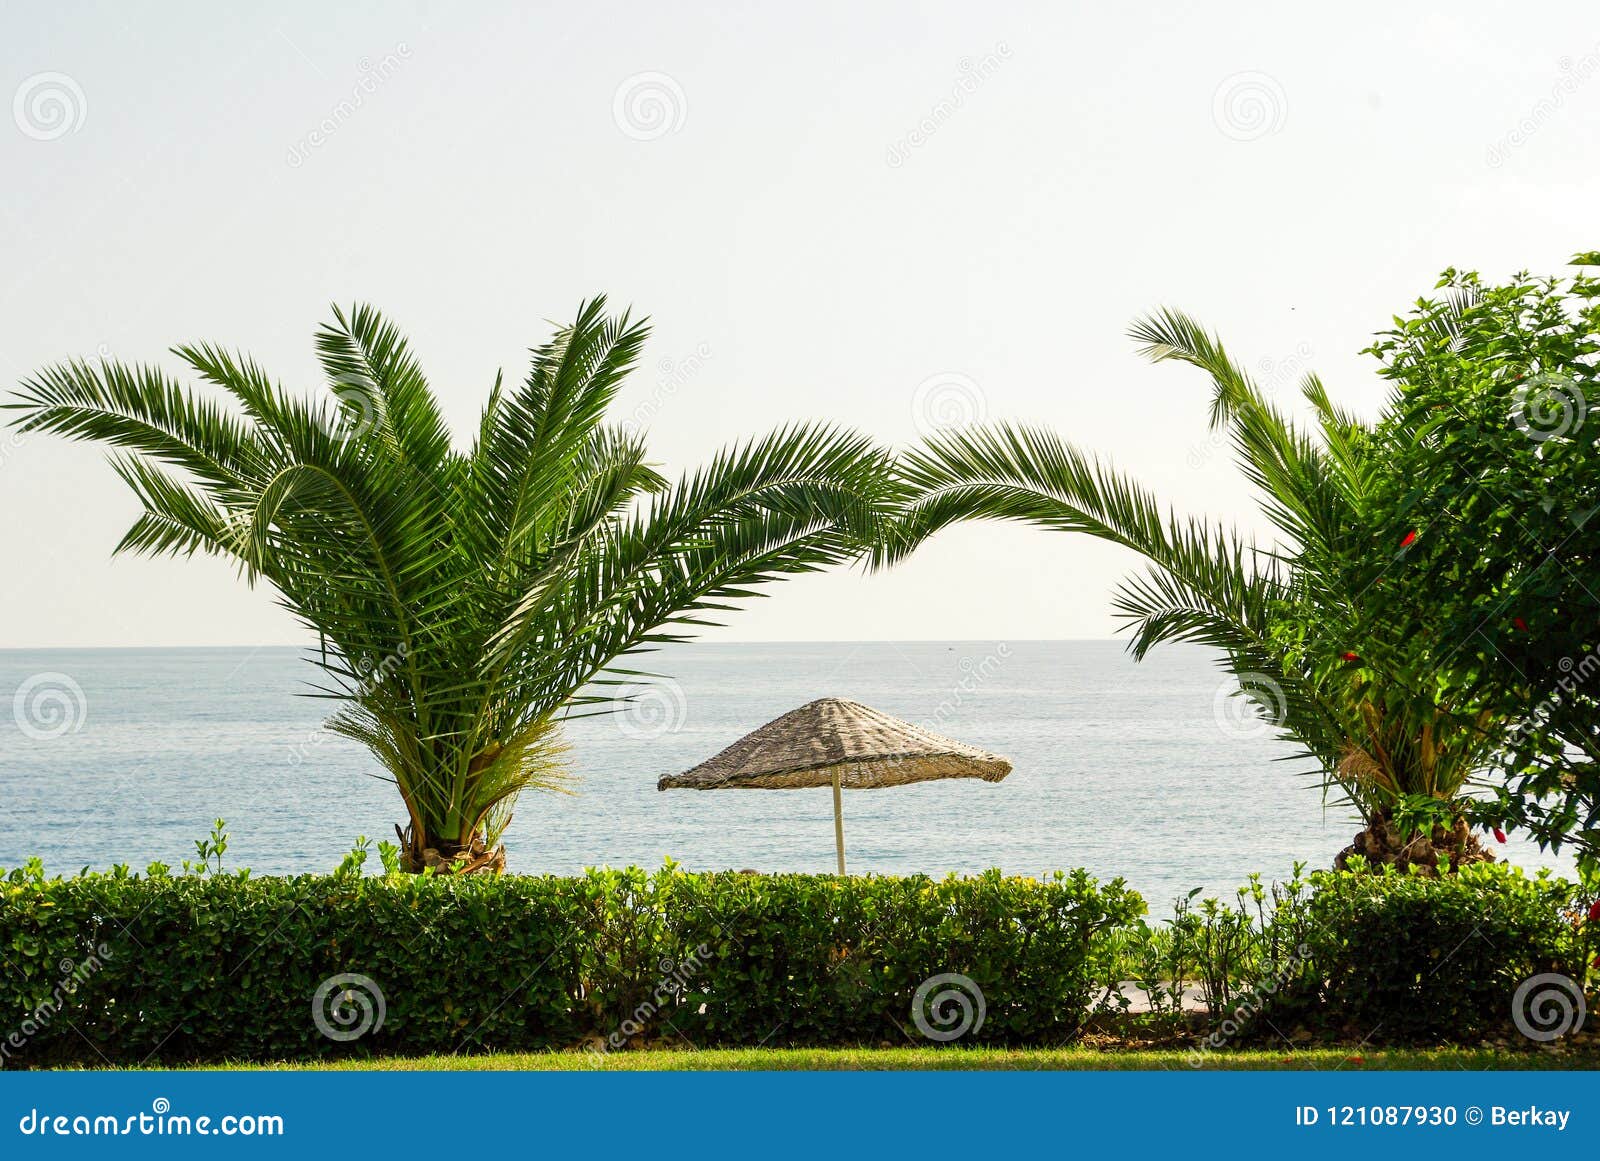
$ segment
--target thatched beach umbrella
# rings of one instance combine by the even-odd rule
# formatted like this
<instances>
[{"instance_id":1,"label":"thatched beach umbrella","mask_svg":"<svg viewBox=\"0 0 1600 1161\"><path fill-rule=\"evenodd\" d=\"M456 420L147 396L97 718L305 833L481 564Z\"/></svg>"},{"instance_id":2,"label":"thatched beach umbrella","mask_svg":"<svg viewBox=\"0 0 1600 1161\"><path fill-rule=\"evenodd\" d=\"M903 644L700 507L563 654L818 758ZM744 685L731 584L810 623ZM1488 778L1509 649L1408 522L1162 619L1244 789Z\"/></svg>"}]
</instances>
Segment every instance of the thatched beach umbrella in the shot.
<instances>
[{"instance_id":1,"label":"thatched beach umbrella","mask_svg":"<svg viewBox=\"0 0 1600 1161\"><path fill-rule=\"evenodd\" d=\"M936 779L977 778L997 783L1012 770L1010 761L852 701L828 698L811 702L755 730L715 756L682 774L660 778L657 789L788 789L832 785L838 872L845 873L841 789L874 789Z\"/></svg>"}]
</instances>

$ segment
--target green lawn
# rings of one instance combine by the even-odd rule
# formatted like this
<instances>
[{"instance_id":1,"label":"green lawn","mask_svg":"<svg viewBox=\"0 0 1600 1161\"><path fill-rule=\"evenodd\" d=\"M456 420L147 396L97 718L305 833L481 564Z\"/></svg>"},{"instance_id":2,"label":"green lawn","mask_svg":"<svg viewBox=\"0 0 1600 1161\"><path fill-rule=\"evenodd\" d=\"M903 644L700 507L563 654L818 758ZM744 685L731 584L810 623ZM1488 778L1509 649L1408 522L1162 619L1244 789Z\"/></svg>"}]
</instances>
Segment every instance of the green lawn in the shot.
<instances>
[{"instance_id":1,"label":"green lawn","mask_svg":"<svg viewBox=\"0 0 1600 1161\"><path fill-rule=\"evenodd\" d=\"M580 1052L361 1059L309 1065L282 1064L222 1066L237 1069L488 1070L541 1071L598 1069L628 1071L793 1070L1192 1070L1186 1050L1134 1050L1075 1047L1056 1049L905 1048L662 1050L625 1051L599 1058ZM1237 1050L1209 1054L1206 1068L1230 1070L1492 1070L1600 1068L1600 1050L1587 1045L1581 1049L1544 1050L1510 1049L1359 1050L1318 1048L1293 1051Z\"/></svg>"}]
</instances>

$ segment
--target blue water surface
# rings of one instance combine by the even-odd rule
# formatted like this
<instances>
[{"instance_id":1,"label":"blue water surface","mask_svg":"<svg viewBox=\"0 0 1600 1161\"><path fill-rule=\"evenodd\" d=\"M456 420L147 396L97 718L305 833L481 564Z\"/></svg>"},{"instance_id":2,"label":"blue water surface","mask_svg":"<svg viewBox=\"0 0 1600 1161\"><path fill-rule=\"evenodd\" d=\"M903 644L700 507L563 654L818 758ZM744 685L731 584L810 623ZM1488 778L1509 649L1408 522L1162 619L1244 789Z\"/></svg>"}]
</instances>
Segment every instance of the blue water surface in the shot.
<instances>
[{"instance_id":1,"label":"blue water surface","mask_svg":"<svg viewBox=\"0 0 1600 1161\"><path fill-rule=\"evenodd\" d=\"M692 869L833 870L832 798L826 790L657 792L657 777L691 767L769 719L818 696L849 697L1007 756L1015 771L999 785L965 780L848 793L844 801L851 872L975 872L991 866L1025 876L1082 865L1103 878L1122 876L1163 912L1169 899L1196 887L1229 892L1251 871L1284 878L1298 859L1324 867L1357 829L1347 809L1328 805L1295 752L1227 695L1235 686L1198 647L1169 647L1136 665L1116 642L689 644L638 661L671 680L642 689L628 712L568 724L577 794L527 794L505 841L513 871L567 873L600 864L658 866L669 855ZM360 834L387 839L404 815L395 792L363 749L321 729L332 703L306 695L317 671L296 649L4 650L0 660L0 868L39 854L51 871L184 859L218 816L230 824L228 864L271 873L331 870ZM1526 867L1553 862L1514 837L1502 853Z\"/></svg>"}]
</instances>

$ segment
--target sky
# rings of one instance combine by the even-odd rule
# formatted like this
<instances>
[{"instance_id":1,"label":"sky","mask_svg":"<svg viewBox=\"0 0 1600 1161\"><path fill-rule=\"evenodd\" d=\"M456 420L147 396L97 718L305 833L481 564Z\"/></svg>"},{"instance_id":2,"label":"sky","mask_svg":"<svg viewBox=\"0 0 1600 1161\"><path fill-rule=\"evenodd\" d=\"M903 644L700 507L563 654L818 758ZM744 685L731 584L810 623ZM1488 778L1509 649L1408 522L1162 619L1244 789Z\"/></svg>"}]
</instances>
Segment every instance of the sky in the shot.
<instances>
[{"instance_id":1,"label":"sky","mask_svg":"<svg viewBox=\"0 0 1600 1161\"><path fill-rule=\"evenodd\" d=\"M945 424L993 418L1037 421L1106 456L1178 507L1263 531L1228 453L1206 430L1207 384L1191 369L1143 364L1125 332L1142 312L1175 305L1213 327L1272 394L1292 403L1300 375L1317 369L1342 404L1371 415L1385 394L1362 347L1449 267L1550 272L1600 242L1600 10L1591 3L1337 6L1039 3L583 4L420 3L131 4L0 2L0 176L0 391L47 364L82 355L175 365L169 346L205 340L248 350L292 390L321 391L311 337L334 303L373 302L405 330L463 439L500 368L518 377L530 349L597 291L654 319L654 335L616 413L648 427L653 456L672 473L698 464L727 442L797 419L826 418L902 446ZM249 590L222 561L110 557L137 506L94 446L0 434L0 647L301 644L303 632L267 589ZM1137 561L1098 541L1018 527L971 525L947 531L892 573L847 570L782 583L715 635L744 640L1025 639L1112 636L1111 592Z\"/></svg>"}]
</instances>

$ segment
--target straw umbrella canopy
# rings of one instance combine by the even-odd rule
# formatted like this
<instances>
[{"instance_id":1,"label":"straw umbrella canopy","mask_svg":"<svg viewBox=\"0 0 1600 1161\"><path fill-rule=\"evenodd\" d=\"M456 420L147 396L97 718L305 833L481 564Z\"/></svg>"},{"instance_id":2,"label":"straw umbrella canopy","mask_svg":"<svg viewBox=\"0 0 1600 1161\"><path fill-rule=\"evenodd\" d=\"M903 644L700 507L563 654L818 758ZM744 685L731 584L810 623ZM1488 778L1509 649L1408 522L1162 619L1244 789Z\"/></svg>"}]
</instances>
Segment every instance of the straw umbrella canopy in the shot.
<instances>
[{"instance_id":1,"label":"straw umbrella canopy","mask_svg":"<svg viewBox=\"0 0 1600 1161\"><path fill-rule=\"evenodd\" d=\"M1013 769L1010 761L852 701L827 697L813 701L760 727L713 757L686 772L660 778L657 790L784 789L831 786L833 791L838 872L845 873L841 790L874 789L937 779L974 778L997 783Z\"/></svg>"}]
</instances>

